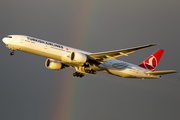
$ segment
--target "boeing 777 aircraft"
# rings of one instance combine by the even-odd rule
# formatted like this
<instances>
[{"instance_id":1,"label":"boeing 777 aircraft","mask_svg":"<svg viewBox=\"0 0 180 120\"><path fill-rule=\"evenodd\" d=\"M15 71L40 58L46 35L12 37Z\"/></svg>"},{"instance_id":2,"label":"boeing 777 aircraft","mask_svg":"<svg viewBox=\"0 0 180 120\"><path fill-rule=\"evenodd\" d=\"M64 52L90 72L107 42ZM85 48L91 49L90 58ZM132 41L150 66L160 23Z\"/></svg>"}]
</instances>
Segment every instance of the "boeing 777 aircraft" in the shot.
<instances>
[{"instance_id":1,"label":"boeing 777 aircraft","mask_svg":"<svg viewBox=\"0 0 180 120\"><path fill-rule=\"evenodd\" d=\"M143 62L139 65L136 65L122 61L116 59L116 57L125 56L136 51L149 47L157 45L158 44L152 44L136 47L125 49L110 51L94 53L87 52L55 43L50 42L36 38L28 36L20 35L10 35L8 36L3 38L2 41L6 44L6 48L7 47L13 51L9 55L14 55L14 51L17 50L37 55L42 56L47 58L45 65L48 69L57 70L64 69L62 68L69 67L73 68L77 71L72 75L78 77L82 77L86 74L96 74L96 71L104 72L125 78L142 78L140 79L149 78L158 78L162 77L160 75L172 73L173 73L177 72L175 70L161 71L155 71L155 69L164 51L164 50L160 49L158 50Z\"/></svg>"}]
</instances>

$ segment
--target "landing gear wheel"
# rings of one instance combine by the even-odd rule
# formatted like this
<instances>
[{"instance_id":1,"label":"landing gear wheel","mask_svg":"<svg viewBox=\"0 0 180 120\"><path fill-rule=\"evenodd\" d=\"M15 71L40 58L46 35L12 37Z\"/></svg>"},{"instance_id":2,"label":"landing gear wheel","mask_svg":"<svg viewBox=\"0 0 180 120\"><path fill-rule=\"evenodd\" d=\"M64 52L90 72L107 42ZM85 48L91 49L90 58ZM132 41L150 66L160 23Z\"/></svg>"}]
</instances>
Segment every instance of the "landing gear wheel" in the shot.
<instances>
[{"instance_id":1,"label":"landing gear wheel","mask_svg":"<svg viewBox=\"0 0 180 120\"><path fill-rule=\"evenodd\" d=\"M10 54L11 56L14 55L14 52L11 52Z\"/></svg>"},{"instance_id":2,"label":"landing gear wheel","mask_svg":"<svg viewBox=\"0 0 180 120\"><path fill-rule=\"evenodd\" d=\"M78 75L77 74L76 72L74 73L73 74L74 77Z\"/></svg>"},{"instance_id":3,"label":"landing gear wheel","mask_svg":"<svg viewBox=\"0 0 180 120\"><path fill-rule=\"evenodd\" d=\"M95 72L92 70L89 72L92 74Z\"/></svg>"},{"instance_id":4,"label":"landing gear wheel","mask_svg":"<svg viewBox=\"0 0 180 120\"><path fill-rule=\"evenodd\" d=\"M72 74L74 75L72 76L76 77L80 77L80 78L84 76L84 74L82 73L76 72Z\"/></svg>"},{"instance_id":5,"label":"landing gear wheel","mask_svg":"<svg viewBox=\"0 0 180 120\"><path fill-rule=\"evenodd\" d=\"M85 75L83 73L80 73L80 78L81 78Z\"/></svg>"},{"instance_id":6,"label":"landing gear wheel","mask_svg":"<svg viewBox=\"0 0 180 120\"><path fill-rule=\"evenodd\" d=\"M96 74L96 71L92 69L90 70L85 70L86 73L95 74Z\"/></svg>"}]
</instances>

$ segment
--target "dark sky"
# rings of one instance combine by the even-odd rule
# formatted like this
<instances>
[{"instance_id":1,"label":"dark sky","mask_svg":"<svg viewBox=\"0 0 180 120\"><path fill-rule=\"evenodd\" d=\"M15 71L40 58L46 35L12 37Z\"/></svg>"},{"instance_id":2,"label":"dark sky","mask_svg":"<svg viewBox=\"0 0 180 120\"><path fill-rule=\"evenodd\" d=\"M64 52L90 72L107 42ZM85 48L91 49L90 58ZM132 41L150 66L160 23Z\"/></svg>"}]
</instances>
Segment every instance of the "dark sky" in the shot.
<instances>
[{"instance_id":1,"label":"dark sky","mask_svg":"<svg viewBox=\"0 0 180 120\"><path fill-rule=\"evenodd\" d=\"M0 51L1 57L0 61L1 65L0 70L0 119L3 120L176 120L180 119L180 80L179 73L162 76L162 79L129 79L98 72L98 75L87 75L82 78L75 78L71 75L76 71L68 68L58 71L49 70L44 66L46 58L16 51L14 56L9 55L10 51L2 41L0 47ZM153 53L160 48L165 50L164 54L156 70L175 70L180 71L179 59L180 33L180 0L48 0L0 0L0 39L10 34L19 34L31 36L50 41L91 52L99 52L127 48L152 43L158 43L159 46L148 48L131 54L127 57L120 57L117 59L126 61L137 65Z\"/></svg>"}]
</instances>

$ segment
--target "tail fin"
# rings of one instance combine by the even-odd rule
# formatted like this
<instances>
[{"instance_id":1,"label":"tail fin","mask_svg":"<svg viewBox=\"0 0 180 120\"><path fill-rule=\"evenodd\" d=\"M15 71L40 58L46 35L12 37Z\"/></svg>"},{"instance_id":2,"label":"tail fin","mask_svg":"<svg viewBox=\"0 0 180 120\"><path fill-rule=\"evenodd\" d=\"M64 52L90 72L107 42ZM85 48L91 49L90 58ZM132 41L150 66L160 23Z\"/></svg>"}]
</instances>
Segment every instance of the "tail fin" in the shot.
<instances>
[{"instance_id":1,"label":"tail fin","mask_svg":"<svg viewBox=\"0 0 180 120\"><path fill-rule=\"evenodd\" d=\"M160 59L164 51L165 50L160 49L158 50L148 58L139 65L141 67L149 70L154 71L159 62Z\"/></svg>"}]
</instances>

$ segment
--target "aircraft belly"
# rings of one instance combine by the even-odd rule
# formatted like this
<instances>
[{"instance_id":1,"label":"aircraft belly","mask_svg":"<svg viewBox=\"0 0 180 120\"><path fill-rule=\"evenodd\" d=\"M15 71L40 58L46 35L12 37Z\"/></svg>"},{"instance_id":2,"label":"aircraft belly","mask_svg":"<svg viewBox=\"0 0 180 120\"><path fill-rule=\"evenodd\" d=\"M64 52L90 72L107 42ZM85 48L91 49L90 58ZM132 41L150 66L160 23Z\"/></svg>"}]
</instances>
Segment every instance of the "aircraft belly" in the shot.
<instances>
[{"instance_id":1,"label":"aircraft belly","mask_svg":"<svg viewBox=\"0 0 180 120\"><path fill-rule=\"evenodd\" d=\"M33 54L44 57L49 58L55 59L60 61L61 59L61 55L60 57L57 53L49 51L46 51L42 49L43 50L37 49L32 48L34 47L26 47L19 45L13 45L13 48L14 46L17 50L25 52L32 54Z\"/></svg>"},{"instance_id":2,"label":"aircraft belly","mask_svg":"<svg viewBox=\"0 0 180 120\"><path fill-rule=\"evenodd\" d=\"M125 78L159 78L159 76L151 76L153 75L150 76L142 72L140 72L132 71L132 70L127 68L127 69L120 70L116 69L110 69L106 70L106 73L108 73L118 76Z\"/></svg>"},{"instance_id":3,"label":"aircraft belly","mask_svg":"<svg viewBox=\"0 0 180 120\"><path fill-rule=\"evenodd\" d=\"M114 69L116 70L111 69L109 70L112 74L126 78L136 78L136 76L131 73L127 72L127 70L118 70Z\"/></svg>"}]
</instances>

